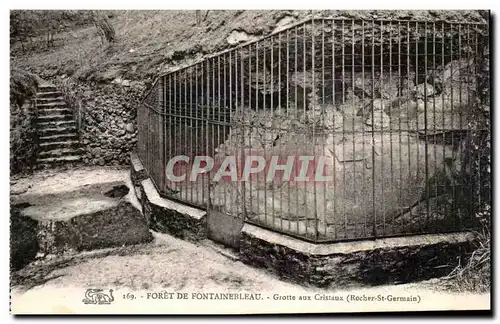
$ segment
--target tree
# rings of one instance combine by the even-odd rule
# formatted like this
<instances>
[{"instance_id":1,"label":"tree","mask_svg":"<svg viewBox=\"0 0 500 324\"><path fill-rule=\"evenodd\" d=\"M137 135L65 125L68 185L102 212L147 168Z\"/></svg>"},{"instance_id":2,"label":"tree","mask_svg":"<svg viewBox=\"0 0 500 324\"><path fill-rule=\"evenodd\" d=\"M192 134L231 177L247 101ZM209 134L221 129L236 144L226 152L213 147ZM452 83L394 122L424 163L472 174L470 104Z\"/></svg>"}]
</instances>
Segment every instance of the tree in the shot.
<instances>
[{"instance_id":1,"label":"tree","mask_svg":"<svg viewBox=\"0 0 500 324\"><path fill-rule=\"evenodd\" d=\"M195 10L195 23L198 24L199 24L207 19L208 15L210 10L206 10L204 16L202 10Z\"/></svg>"},{"instance_id":2,"label":"tree","mask_svg":"<svg viewBox=\"0 0 500 324\"><path fill-rule=\"evenodd\" d=\"M109 21L108 17L101 12L103 11L93 10L92 13L93 20L96 27L101 37L102 42L104 43L104 38L108 43L114 42L116 38L116 34L114 29Z\"/></svg>"},{"instance_id":3,"label":"tree","mask_svg":"<svg viewBox=\"0 0 500 324\"><path fill-rule=\"evenodd\" d=\"M82 26L92 22L91 17L91 12L84 10L11 10L10 15L10 33L11 43L19 42L24 52L25 49L25 42L29 42L28 49L33 49L33 45L41 45L47 48L54 47L55 35L61 31L68 30L76 26Z\"/></svg>"}]
</instances>

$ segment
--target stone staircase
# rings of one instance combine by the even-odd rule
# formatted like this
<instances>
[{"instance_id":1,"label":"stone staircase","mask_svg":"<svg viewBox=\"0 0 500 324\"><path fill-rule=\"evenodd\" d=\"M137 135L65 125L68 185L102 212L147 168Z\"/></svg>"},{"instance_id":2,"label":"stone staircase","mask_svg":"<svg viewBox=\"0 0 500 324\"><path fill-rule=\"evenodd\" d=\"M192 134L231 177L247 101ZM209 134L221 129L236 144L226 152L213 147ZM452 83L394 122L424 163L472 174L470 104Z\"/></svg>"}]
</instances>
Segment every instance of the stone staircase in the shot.
<instances>
[{"instance_id":1,"label":"stone staircase","mask_svg":"<svg viewBox=\"0 0 500 324\"><path fill-rule=\"evenodd\" d=\"M79 162L81 159L78 134L77 129L77 125L73 118L73 114L64 100L63 94L53 85L47 84L41 84L35 97L38 114L37 124L39 143L39 148L37 158L37 165L42 166L51 166L74 162Z\"/></svg>"}]
</instances>

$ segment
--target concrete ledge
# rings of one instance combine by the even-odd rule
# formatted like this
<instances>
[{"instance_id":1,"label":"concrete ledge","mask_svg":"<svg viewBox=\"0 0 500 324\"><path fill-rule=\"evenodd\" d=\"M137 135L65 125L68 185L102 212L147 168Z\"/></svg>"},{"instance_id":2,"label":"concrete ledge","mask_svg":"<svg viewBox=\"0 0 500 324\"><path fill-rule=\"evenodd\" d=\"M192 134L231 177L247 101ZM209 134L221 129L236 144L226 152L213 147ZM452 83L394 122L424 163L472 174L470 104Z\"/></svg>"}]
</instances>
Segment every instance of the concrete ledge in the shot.
<instances>
[{"instance_id":1,"label":"concrete ledge","mask_svg":"<svg viewBox=\"0 0 500 324\"><path fill-rule=\"evenodd\" d=\"M207 228L206 215L205 211L190 207L161 197L150 179L142 180L140 187L141 191L141 202L145 216L151 229L158 232L167 233L180 238L195 241L201 240L206 238Z\"/></svg>"},{"instance_id":2,"label":"concrete ledge","mask_svg":"<svg viewBox=\"0 0 500 324\"><path fill-rule=\"evenodd\" d=\"M306 282L316 286L328 286L333 285L348 286L371 285L390 283L402 283L439 277L448 274L458 263L459 259L472 250L472 243L475 237L470 233L461 233L430 235L421 235L343 243L317 244L307 242L274 232L249 224L245 224L242 230L240 245L240 260L246 263L269 269L281 277L301 283Z\"/></svg>"}]
</instances>

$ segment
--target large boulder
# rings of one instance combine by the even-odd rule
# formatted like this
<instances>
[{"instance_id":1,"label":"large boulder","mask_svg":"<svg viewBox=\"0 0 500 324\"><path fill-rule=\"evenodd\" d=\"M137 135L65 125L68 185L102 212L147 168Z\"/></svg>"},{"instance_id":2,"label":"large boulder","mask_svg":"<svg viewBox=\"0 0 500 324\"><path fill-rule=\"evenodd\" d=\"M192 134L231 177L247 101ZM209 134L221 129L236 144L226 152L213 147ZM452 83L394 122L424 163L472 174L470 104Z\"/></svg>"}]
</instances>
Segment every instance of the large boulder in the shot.
<instances>
[{"instance_id":1,"label":"large boulder","mask_svg":"<svg viewBox=\"0 0 500 324\"><path fill-rule=\"evenodd\" d=\"M446 161L458 161L451 146L444 143L428 141L418 136L423 127L423 114L415 114L399 132L380 132L386 124L372 125L378 130L373 133L362 116L345 117L338 111L330 109L317 116L323 119L330 110L338 123L324 130L325 124L313 124L317 132L312 132L311 122L315 122L310 115L318 113L309 111L304 118L264 115L254 111L245 121L253 126L251 133L244 130L248 127L233 128L227 140L219 146L215 159L221 161L227 156L244 154L263 156L269 162L272 156L279 156L282 165L289 156L322 156L326 158L325 174L333 179L327 182L316 182L311 178L305 182L284 181L279 176L270 181L266 181L267 169L246 183L225 181L211 183L209 192L212 206L226 213L240 216L244 214L252 220L297 234L306 235L314 233L317 228L323 237L355 238L360 235L368 235L375 227L379 234L403 233L412 229L410 225L431 226L434 221L442 221L443 217L450 217L451 206L437 206L437 202L445 202L450 199L432 199L437 191L428 192L426 188L447 185L442 174L455 174L459 166ZM428 127L440 130L444 127L465 127L450 118L450 114L438 115L427 118ZM381 114L387 118L384 104L379 100L371 105ZM427 208L412 208L426 200L430 201L432 216L425 213ZM411 215L417 220L405 222L411 209L420 211ZM240 143L245 143L243 151L239 150ZM255 141L247 141L250 136ZM443 210L447 210L448 214L444 215Z\"/></svg>"},{"instance_id":2,"label":"large boulder","mask_svg":"<svg viewBox=\"0 0 500 324\"><path fill-rule=\"evenodd\" d=\"M395 228L391 221L407 211L410 207L424 198L427 182L434 181L436 175L445 169L444 159L452 157L452 151L450 147L434 144L427 144L414 136L395 134L370 134L345 135L337 134L314 136L303 134L289 134L279 139L279 143L272 147L253 149L249 154L265 156L268 161L272 155L279 155L282 161L286 161L287 156L309 155L326 157L326 174L334 179L326 183L316 182L312 179L303 183L282 181L278 178L266 183L266 173L253 178L250 183L234 183L226 181L214 183L211 193L212 204L229 214L241 214L243 210L243 202L246 202L245 208L248 217L272 226L283 226L298 234L308 234L317 226L322 234L328 236L335 235L352 239L362 231L368 231L374 226L381 229L386 221L387 230L400 233L404 228ZM427 162L429 174L425 175ZM232 154L226 149L227 156ZM318 224L313 220L318 217Z\"/></svg>"},{"instance_id":3,"label":"large boulder","mask_svg":"<svg viewBox=\"0 0 500 324\"><path fill-rule=\"evenodd\" d=\"M13 201L25 206L19 210L19 216L35 224L32 230L32 237L36 242L38 247L36 252L43 254L59 254L74 251L80 251L150 242L152 237L138 203L134 201L135 197L126 182L120 181L114 181L87 185L83 184L79 187L69 188L69 192L46 193L33 193L29 192L13 197Z\"/></svg>"},{"instance_id":4,"label":"large boulder","mask_svg":"<svg viewBox=\"0 0 500 324\"><path fill-rule=\"evenodd\" d=\"M477 81L478 73L476 69L476 66L472 60L461 59L451 61L435 73L433 82L442 89L441 93L435 95L436 106L436 110L459 110L463 107L470 107L476 104L477 94Z\"/></svg>"},{"instance_id":5,"label":"large boulder","mask_svg":"<svg viewBox=\"0 0 500 324\"><path fill-rule=\"evenodd\" d=\"M12 205L10 211L10 265L12 269L17 270L23 267L35 258L39 248L37 238L37 228L38 222L28 217L20 215L19 210L23 207L19 205Z\"/></svg>"},{"instance_id":6,"label":"large boulder","mask_svg":"<svg viewBox=\"0 0 500 324\"><path fill-rule=\"evenodd\" d=\"M356 95L360 98L366 97L365 98L370 99L381 98L385 100L392 100L399 96L404 88L404 84L399 82L401 78L397 73L384 73L368 71L363 72L346 72L343 78L344 82L355 90Z\"/></svg>"}]
</instances>

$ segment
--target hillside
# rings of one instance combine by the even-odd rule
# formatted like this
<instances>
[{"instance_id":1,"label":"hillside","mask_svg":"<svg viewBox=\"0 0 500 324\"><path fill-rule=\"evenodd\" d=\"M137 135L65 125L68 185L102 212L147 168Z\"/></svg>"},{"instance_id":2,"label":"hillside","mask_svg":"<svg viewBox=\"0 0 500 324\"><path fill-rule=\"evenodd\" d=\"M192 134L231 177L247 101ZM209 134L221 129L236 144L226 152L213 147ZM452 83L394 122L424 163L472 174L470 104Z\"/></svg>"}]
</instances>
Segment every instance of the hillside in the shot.
<instances>
[{"instance_id":1,"label":"hillside","mask_svg":"<svg viewBox=\"0 0 500 324\"><path fill-rule=\"evenodd\" d=\"M110 81L117 76L127 79L145 81L152 78L160 71L189 59L196 59L208 53L213 53L257 37L271 33L278 26L294 22L313 15L349 18L382 19L386 18L401 19L443 20L456 22L471 21L484 21L480 12L476 11L368 11L293 11L279 10L257 11L220 11L210 10L207 14L204 10L198 20L194 11L114 11L111 22L117 32L117 42L103 45L93 25L59 34L60 46L50 51L16 55L12 57L12 64L46 78L64 74L85 81Z\"/></svg>"}]
</instances>

